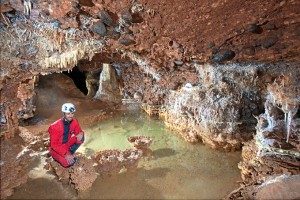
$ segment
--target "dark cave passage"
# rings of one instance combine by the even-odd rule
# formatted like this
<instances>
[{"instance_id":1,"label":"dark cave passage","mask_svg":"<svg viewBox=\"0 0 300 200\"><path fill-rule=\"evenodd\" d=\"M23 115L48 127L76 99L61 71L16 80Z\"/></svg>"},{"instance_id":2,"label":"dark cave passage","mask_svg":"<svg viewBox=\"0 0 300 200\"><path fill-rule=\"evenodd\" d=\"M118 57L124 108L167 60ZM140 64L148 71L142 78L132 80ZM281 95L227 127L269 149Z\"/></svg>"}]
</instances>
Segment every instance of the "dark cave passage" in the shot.
<instances>
[{"instance_id":1,"label":"dark cave passage","mask_svg":"<svg viewBox=\"0 0 300 200\"><path fill-rule=\"evenodd\" d=\"M72 69L73 70L69 72L65 71L62 73L70 77L73 81L78 89L80 89L81 92L85 95L87 95L88 91L87 87L86 86L86 77L84 73L80 71L78 67L76 66Z\"/></svg>"}]
</instances>

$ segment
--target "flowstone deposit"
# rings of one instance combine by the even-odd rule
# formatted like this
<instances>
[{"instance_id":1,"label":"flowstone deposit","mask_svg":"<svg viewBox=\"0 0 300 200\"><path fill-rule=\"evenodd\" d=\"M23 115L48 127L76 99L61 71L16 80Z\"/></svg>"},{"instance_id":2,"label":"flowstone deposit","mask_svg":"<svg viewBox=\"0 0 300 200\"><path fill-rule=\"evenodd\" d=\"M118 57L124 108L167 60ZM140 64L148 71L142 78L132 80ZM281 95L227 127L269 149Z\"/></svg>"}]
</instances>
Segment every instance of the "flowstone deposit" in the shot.
<instances>
[{"instance_id":1,"label":"flowstone deposit","mask_svg":"<svg viewBox=\"0 0 300 200\"><path fill-rule=\"evenodd\" d=\"M259 64L236 64L212 66L210 65L199 65L197 68L199 75L199 84L195 85L188 83L177 90L171 90L168 96L168 100L162 108L160 114L168 127L177 131L186 140L190 142L197 142L200 140L216 149L222 149L229 151L240 149L242 146L242 142L248 141L255 132L255 128L257 121L254 116L262 112L264 99L267 94L267 90L274 84L279 81L282 76L288 77L292 69L295 73L295 77L291 77L290 80L296 79L293 83L296 88L288 92L284 90L286 94L280 95L287 98L289 94L296 96L289 99L297 102L299 91L297 83L300 73L296 64L282 63L277 65ZM286 81L285 87L288 85ZM280 69L284 67L285 70Z\"/></svg>"},{"instance_id":2,"label":"flowstone deposit","mask_svg":"<svg viewBox=\"0 0 300 200\"><path fill-rule=\"evenodd\" d=\"M253 194L251 198L260 199L263 195L263 199L272 194L272 187L268 187L268 183L276 182L278 180L284 181L285 180L299 180L300 168L300 145L299 141L300 137L300 116L296 114L298 111L300 103L300 86L299 84L300 78L298 74L291 74L287 75L283 75L274 80L274 82L268 86L268 92L265 104L265 113L258 116L257 133L253 140L244 145L242 155L243 159L239 164L245 185L241 187L238 191L234 192L230 198L234 199L237 197L248 198L249 192ZM291 188L283 189L282 198L299 198L300 196L298 189ZM272 181L273 177L279 176L285 174ZM258 188L263 188L263 192L259 192Z\"/></svg>"},{"instance_id":3,"label":"flowstone deposit","mask_svg":"<svg viewBox=\"0 0 300 200\"><path fill-rule=\"evenodd\" d=\"M96 164L98 164L95 167L97 172L100 173L117 174L122 168L123 167L122 162L123 156L121 155L121 151L116 149L117 150L106 150L98 152L93 155L93 159L94 159Z\"/></svg>"},{"instance_id":4,"label":"flowstone deposit","mask_svg":"<svg viewBox=\"0 0 300 200\"><path fill-rule=\"evenodd\" d=\"M300 135L300 117L296 114L299 108L300 102L300 84L299 86L300 77L292 74L291 75L281 76L268 86L269 93L265 103L265 113L261 114L258 118L257 133L254 141L244 147L243 154L244 159L239 166L242 170L242 174L245 179L249 178L254 181L258 181L262 179L262 177L272 174L300 174L300 152L299 154L300 145L299 141ZM287 80L285 82L281 80Z\"/></svg>"}]
</instances>

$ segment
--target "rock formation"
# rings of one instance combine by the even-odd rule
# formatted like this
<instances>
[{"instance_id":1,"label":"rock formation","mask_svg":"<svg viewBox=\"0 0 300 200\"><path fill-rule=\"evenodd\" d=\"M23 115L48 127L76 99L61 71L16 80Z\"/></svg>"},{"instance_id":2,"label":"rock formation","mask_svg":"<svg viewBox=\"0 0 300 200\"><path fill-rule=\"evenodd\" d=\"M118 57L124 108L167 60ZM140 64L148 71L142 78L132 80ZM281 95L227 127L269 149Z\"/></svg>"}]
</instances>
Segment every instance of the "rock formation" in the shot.
<instances>
[{"instance_id":1,"label":"rock formation","mask_svg":"<svg viewBox=\"0 0 300 200\"><path fill-rule=\"evenodd\" d=\"M135 149L127 149L123 151L117 150L106 150L98 152L93 155L93 158L96 162L96 171L100 174L116 174L120 172L122 168L129 170L137 168L138 163L142 156L141 152Z\"/></svg>"},{"instance_id":2,"label":"rock formation","mask_svg":"<svg viewBox=\"0 0 300 200\"><path fill-rule=\"evenodd\" d=\"M283 64L268 69L270 65L255 64L249 65L222 65L214 66L206 65L198 67L199 79L199 85L193 85L188 83L177 90L170 92L169 99L161 113L167 125L181 134L186 141L193 142L202 141L217 149L223 149L228 151L242 148L242 142L249 140L255 131L255 126L257 122L254 116L259 114L263 106L263 102L268 90L271 86L270 79L278 80L281 76L288 77L289 73L285 74L281 67L283 67L288 71L295 71L297 75L291 79L295 78L294 87L291 91L293 95L293 104L297 105L299 96L298 87L296 82L299 71L297 65Z\"/></svg>"},{"instance_id":3,"label":"rock formation","mask_svg":"<svg viewBox=\"0 0 300 200\"><path fill-rule=\"evenodd\" d=\"M86 77L86 86L88 90L87 97L91 97L90 98L94 97L99 87L99 78L97 78L97 77L93 72L89 72Z\"/></svg>"},{"instance_id":4,"label":"rock formation","mask_svg":"<svg viewBox=\"0 0 300 200\"><path fill-rule=\"evenodd\" d=\"M148 149L150 146L152 142L152 139L150 137L146 136L132 136L128 138L128 141L137 149Z\"/></svg>"},{"instance_id":5,"label":"rock formation","mask_svg":"<svg viewBox=\"0 0 300 200\"><path fill-rule=\"evenodd\" d=\"M121 102L121 98L118 83L116 77L114 68L108 64L103 64L103 68L101 73L100 76L99 84L99 88L94 97L94 98L103 100L104 101L109 101L117 103L119 103Z\"/></svg>"},{"instance_id":6,"label":"rock formation","mask_svg":"<svg viewBox=\"0 0 300 200\"><path fill-rule=\"evenodd\" d=\"M299 197L299 192L297 192L298 189L300 185L299 184L299 175L293 175L289 176L285 175L280 175L282 176L271 176L261 184L259 185L242 186L242 187L232 192L227 198L234 199L298 199Z\"/></svg>"},{"instance_id":7,"label":"rock formation","mask_svg":"<svg viewBox=\"0 0 300 200\"><path fill-rule=\"evenodd\" d=\"M296 189L288 188L281 190L282 194L276 197L277 191L275 195L272 190L278 190L278 187L284 187L284 182L295 182L299 181L300 165L300 148L299 137L300 117L295 115L299 108L299 91L300 87L299 83L300 77L297 74L283 75L277 78L273 83L268 86L268 91L266 100L264 104L265 112L257 117L258 122L256 134L253 140L244 145L242 155L243 159L239 164L245 185L229 197L235 199L238 197L255 199L280 197L284 199L289 198L299 198L300 194ZM260 186L253 186L253 184L258 185Z\"/></svg>"},{"instance_id":8,"label":"rock formation","mask_svg":"<svg viewBox=\"0 0 300 200\"><path fill-rule=\"evenodd\" d=\"M150 146L152 142L152 138L151 138L147 136L132 136L128 138L128 140L132 145L133 147L141 152L144 157L151 158L152 156L152 149L151 151Z\"/></svg>"},{"instance_id":9,"label":"rock formation","mask_svg":"<svg viewBox=\"0 0 300 200\"><path fill-rule=\"evenodd\" d=\"M92 160L87 158L83 155L78 153L76 153L76 157L78 158L78 162L73 166L69 168L63 168L58 162L54 161L53 160L50 164L51 168L62 182L69 184L70 184L79 192L87 191L92 185L96 179L97 175L93 165L94 164Z\"/></svg>"}]
</instances>

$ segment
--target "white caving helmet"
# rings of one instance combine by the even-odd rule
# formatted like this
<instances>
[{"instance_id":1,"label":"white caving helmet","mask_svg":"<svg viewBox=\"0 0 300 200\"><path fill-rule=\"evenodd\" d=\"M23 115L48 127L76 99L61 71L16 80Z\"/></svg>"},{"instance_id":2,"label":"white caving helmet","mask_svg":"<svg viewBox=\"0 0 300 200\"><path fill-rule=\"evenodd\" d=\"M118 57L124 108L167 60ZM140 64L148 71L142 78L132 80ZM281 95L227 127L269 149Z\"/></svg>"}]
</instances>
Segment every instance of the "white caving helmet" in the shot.
<instances>
[{"instance_id":1,"label":"white caving helmet","mask_svg":"<svg viewBox=\"0 0 300 200\"><path fill-rule=\"evenodd\" d=\"M66 103L62 105L62 109L61 109L63 113L68 113L72 112L72 113L76 111L76 110L75 106L71 103Z\"/></svg>"}]
</instances>

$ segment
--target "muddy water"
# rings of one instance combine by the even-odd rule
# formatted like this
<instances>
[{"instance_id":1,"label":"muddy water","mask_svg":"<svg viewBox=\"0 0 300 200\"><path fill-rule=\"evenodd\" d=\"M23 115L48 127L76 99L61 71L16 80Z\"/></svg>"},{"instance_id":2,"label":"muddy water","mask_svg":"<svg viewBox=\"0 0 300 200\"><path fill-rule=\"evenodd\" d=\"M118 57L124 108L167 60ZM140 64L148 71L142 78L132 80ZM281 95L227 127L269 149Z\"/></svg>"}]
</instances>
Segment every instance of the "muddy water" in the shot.
<instances>
[{"instance_id":1,"label":"muddy water","mask_svg":"<svg viewBox=\"0 0 300 200\"><path fill-rule=\"evenodd\" d=\"M89 156L100 150L109 149L119 149L123 150L130 147L127 137L135 135L145 135L153 138L153 142L151 146L152 154L142 160L137 170L129 172L121 172L120 174L107 177L98 176L89 192L78 196L66 186L52 179L48 180L39 178L30 180L26 186L19 187L11 198L53 198L53 194L56 198L112 199L219 199L223 197L238 186L237 181L240 181L240 172L237 167L240 157L240 152L230 153L219 152L211 149L201 144L193 145L183 141L179 136L165 129L163 123L156 119L150 118L146 115L135 110L120 112L118 116L111 120L104 121L85 130L86 134L86 140L79 150Z\"/></svg>"},{"instance_id":2,"label":"muddy water","mask_svg":"<svg viewBox=\"0 0 300 200\"><path fill-rule=\"evenodd\" d=\"M100 150L117 148L123 150L131 147L126 137L137 135L144 135L149 136L154 139L151 147L152 151L152 155L141 162L138 169L133 172L122 173L116 176L100 178L94 183L92 190L86 197L89 198L98 198L109 199L113 198L130 199L134 198L143 199L196 199L221 198L238 186L236 182L240 180L240 173L237 167L240 157L240 153L226 153L218 152L200 144L196 145L189 144L173 133L165 129L161 121L151 118L144 114L141 114L136 111L122 113L113 120L103 122L87 130L87 139L84 145L79 150L89 155Z\"/></svg>"}]
</instances>

